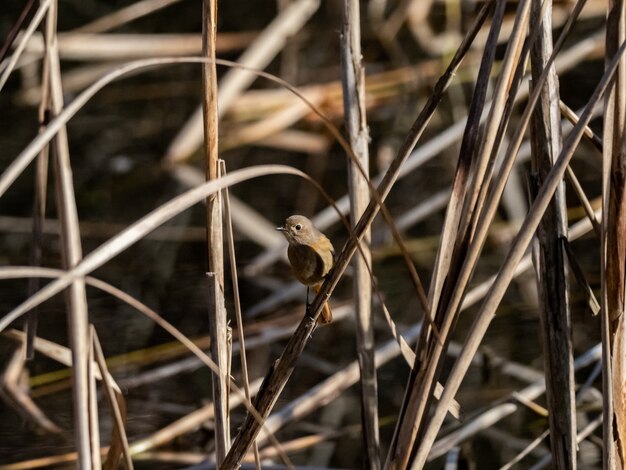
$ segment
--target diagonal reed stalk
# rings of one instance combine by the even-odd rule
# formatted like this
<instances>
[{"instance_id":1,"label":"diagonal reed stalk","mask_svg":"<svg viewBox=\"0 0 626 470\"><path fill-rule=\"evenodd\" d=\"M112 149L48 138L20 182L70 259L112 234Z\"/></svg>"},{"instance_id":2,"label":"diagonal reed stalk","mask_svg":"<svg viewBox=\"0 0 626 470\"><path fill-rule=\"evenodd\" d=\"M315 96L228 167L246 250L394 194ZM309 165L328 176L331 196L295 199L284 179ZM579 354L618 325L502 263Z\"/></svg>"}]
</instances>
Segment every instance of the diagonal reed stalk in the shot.
<instances>
[{"instance_id":1,"label":"diagonal reed stalk","mask_svg":"<svg viewBox=\"0 0 626 470\"><path fill-rule=\"evenodd\" d=\"M439 310L445 308L443 316L442 336L446 338L456 320L459 307L468 282L473 272L487 234L487 230L494 215L515 157L521 145L522 139L532 111L537 101L542 84L546 77L548 68L554 60L574 22L584 5L584 1L580 1L576 5L556 44L544 72L536 83L538 88L534 90L513 138L510 142L498 177L495 181L485 202L481 202L487 196L486 185L479 190L481 194L472 198L480 202L475 211L474 221L463 222L464 227L474 227L464 235L460 234L457 239L464 237L465 241L460 244L459 258L455 267L456 275L448 278L449 288L445 304L440 306ZM421 387L421 391L409 403L426 403L420 408L424 410L431 402L431 384L441 367L440 359L443 349L442 343L434 342L430 348L431 353L423 359L425 364L424 383ZM521 32L526 29L519 23L516 44L509 42L511 53L506 55L511 62L509 66L503 69L503 74L507 69L510 73L519 53L512 50L521 48ZM529 13L530 3L519 3L518 12L524 14L519 20L526 23ZM409 421L408 422L420 427L422 433L431 430L431 421ZM482 143L483 152L496 141L497 132L492 130L488 133L491 137ZM407 444L403 452L398 453L407 462L410 457L412 444ZM494 98L494 105L503 113L504 99ZM501 87L508 87L508 80L500 80L500 86L496 88L496 97ZM421 459L425 458L426 449L420 445ZM481 163L476 165L483 168L492 167L492 164ZM503 126L488 120L490 128ZM535 37L539 29L535 27L531 39ZM429 415L423 410L420 417ZM518 69L522 68L524 62L520 62ZM413 429L414 437L418 429ZM412 406L419 411L420 407ZM481 159L484 163L485 154Z\"/></svg>"},{"instance_id":2,"label":"diagonal reed stalk","mask_svg":"<svg viewBox=\"0 0 626 470\"><path fill-rule=\"evenodd\" d=\"M454 397L477 349L513 276L516 266L522 258L545 211L564 174L574 152L584 133L584 128L589 122L594 107L611 81L626 47L626 43L623 43L606 70L588 103L578 123L565 141L558 158L540 190L505 258L491 290L483 302L464 344L462 353L455 363L446 382L443 395L436 408L416 453L414 468L421 468L424 464L430 448L445 418L447 400ZM494 198L492 196L487 202L485 209L485 218L495 210ZM481 223L477 227L486 229L485 224ZM536 91L540 89L542 83L538 83ZM491 195L499 193L498 190Z\"/></svg>"},{"instance_id":3,"label":"diagonal reed stalk","mask_svg":"<svg viewBox=\"0 0 626 470\"><path fill-rule=\"evenodd\" d=\"M484 106L488 82L495 55L495 49L504 13L505 2L498 1L496 7L471 106L463 139L449 206L447 212L430 290L429 302L432 312L445 311L446 304L439 305L445 279L448 285L452 282L453 257L459 258L457 241L465 238L462 228L469 203L476 200L482 172L477 169L476 159L480 156L481 166L485 168L489 155L497 137L497 126L491 125L487 128L492 130L485 139L479 140L479 125ZM422 333L416 349L416 362L410 375L400 415L391 445L386 466L393 468L405 468L408 464L412 448L417 437L418 427L424 418L433 392L444 346L441 341L446 339L453 321L453 315L434 315L443 340L435 341L426 329ZM503 70L492 103L488 123L501 123L507 89L502 85L509 82L514 70L514 50L521 45L522 29L518 27L517 34L512 37L504 60ZM523 16L524 10L520 4L517 17Z\"/></svg>"},{"instance_id":4,"label":"diagonal reed stalk","mask_svg":"<svg viewBox=\"0 0 626 470\"><path fill-rule=\"evenodd\" d=\"M25 31L20 40L10 59L5 59L2 64L0 78L0 91L2 90L9 76L17 63L29 40L43 19L53 2L53 0L44 0L39 6L28 27Z\"/></svg>"}]
</instances>

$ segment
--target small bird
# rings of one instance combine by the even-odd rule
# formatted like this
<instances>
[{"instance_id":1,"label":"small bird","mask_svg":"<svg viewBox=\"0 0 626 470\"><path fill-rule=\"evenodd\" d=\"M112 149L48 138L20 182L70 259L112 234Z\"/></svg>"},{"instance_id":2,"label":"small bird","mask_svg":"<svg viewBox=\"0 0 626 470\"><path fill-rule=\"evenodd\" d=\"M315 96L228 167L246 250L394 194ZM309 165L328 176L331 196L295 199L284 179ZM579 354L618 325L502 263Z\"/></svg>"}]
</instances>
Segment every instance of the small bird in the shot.
<instances>
[{"instance_id":1,"label":"small bird","mask_svg":"<svg viewBox=\"0 0 626 470\"><path fill-rule=\"evenodd\" d=\"M301 215L292 215L286 219L283 226L275 229L281 231L288 241L288 257L295 277L303 284L307 286L307 308L308 306L308 294L309 286L313 288L316 293L320 290L323 280L334 264L334 249L329 239L315 227L309 219ZM332 311L326 302L318 319L318 324L327 324L332 322Z\"/></svg>"}]
</instances>

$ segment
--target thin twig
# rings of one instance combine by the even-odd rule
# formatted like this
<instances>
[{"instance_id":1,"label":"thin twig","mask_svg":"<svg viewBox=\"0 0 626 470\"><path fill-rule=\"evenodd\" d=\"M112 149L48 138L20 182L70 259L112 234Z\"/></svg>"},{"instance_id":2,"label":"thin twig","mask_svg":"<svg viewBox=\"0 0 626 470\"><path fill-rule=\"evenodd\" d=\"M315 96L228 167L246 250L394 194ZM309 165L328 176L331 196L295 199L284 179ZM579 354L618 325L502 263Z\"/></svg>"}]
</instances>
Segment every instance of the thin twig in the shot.
<instances>
[{"instance_id":1,"label":"thin twig","mask_svg":"<svg viewBox=\"0 0 626 470\"><path fill-rule=\"evenodd\" d=\"M239 288L237 265L231 213L230 197L228 189L223 191L223 200L224 218L226 222L226 235L228 250L228 255L230 266L231 281L233 290L234 307L238 338L244 390L246 398L250 401L251 397L247 360L247 355L243 325ZM258 446L255 440L253 448L257 469L261 468ZM226 165L224 160L219 160L220 170L220 177L226 175Z\"/></svg>"}]
</instances>

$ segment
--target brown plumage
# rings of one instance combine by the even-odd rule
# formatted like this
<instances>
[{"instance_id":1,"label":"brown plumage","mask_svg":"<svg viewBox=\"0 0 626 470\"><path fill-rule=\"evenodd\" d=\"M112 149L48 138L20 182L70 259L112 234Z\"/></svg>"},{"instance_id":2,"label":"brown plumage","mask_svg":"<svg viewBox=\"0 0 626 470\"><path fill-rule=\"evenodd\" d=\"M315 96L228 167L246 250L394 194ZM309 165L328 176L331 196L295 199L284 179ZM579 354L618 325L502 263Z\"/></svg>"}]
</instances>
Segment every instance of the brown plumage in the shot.
<instances>
[{"instance_id":1,"label":"brown plumage","mask_svg":"<svg viewBox=\"0 0 626 470\"><path fill-rule=\"evenodd\" d=\"M333 266L334 260L334 249L329 239L316 228L308 218L300 215L293 215L287 218L283 226L277 228L286 238L289 244L288 249L288 256L294 275L302 284L312 287L316 293L320 290L324 278ZM326 302L318 319L319 324L326 324L332 322L332 311Z\"/></svg>"}]
</instances>

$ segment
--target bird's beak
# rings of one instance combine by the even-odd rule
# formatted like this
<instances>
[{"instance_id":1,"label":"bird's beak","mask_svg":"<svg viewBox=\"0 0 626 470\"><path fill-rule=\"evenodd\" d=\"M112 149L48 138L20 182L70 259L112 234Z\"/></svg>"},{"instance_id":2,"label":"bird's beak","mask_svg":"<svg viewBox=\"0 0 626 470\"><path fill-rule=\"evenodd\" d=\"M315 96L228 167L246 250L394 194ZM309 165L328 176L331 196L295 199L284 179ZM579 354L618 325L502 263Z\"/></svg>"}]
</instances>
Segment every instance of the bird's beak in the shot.
<instances>
[{"instance_id":1,"label":"bird's beak","mask_svg":"<svg viewBox=\"0 0 626 470\"><path fill-rule=\"evenodd\" d=\"M285 228L281 226L282 227L276 227L275 230L284 232L286 230Z\"/></svg>"}]
</instances>

